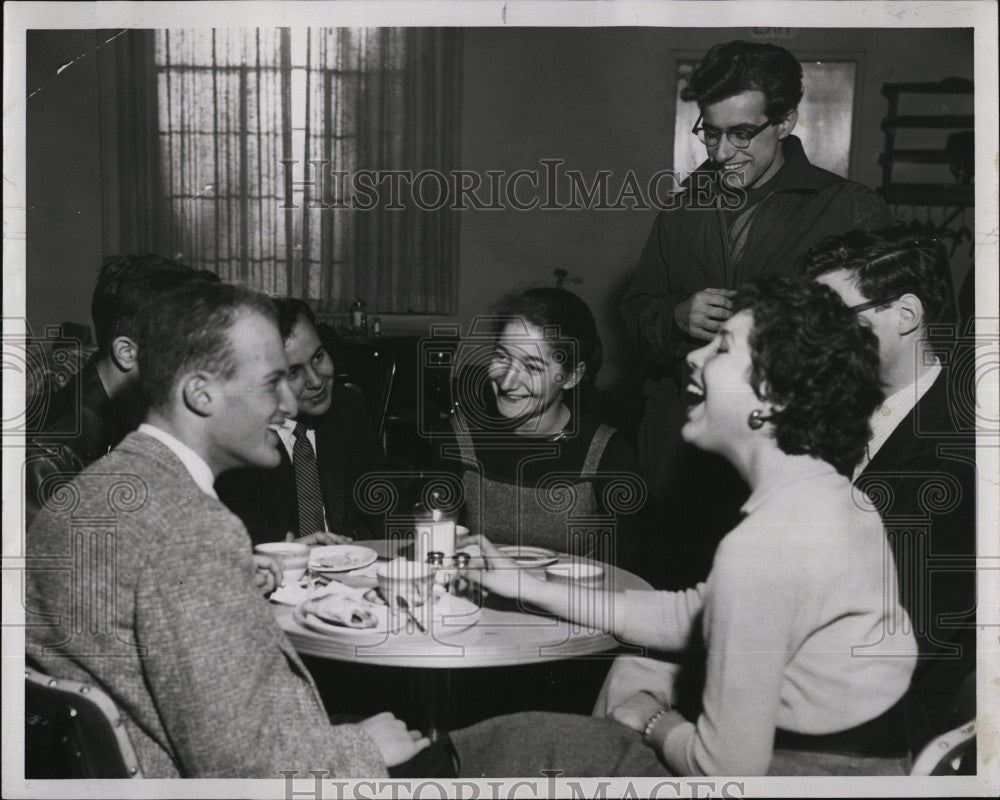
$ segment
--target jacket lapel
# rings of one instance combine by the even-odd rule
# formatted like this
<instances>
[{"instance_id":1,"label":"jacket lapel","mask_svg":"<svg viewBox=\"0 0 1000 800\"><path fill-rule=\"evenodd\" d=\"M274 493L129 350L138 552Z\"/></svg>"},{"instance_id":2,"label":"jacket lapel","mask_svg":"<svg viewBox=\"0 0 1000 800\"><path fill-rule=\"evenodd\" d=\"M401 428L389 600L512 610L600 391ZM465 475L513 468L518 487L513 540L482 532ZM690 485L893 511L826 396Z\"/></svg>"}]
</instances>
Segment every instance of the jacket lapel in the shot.
<instances>
[{"instance_id":1,"label":"jacket lapel","mask_svg":"<svg viewBox=\"0 0 1000 800\"><path fill-rule=\"evenodd\" d=\"M922 430L929 432L941 432L951 428L947 423L947 395L944 369L933 384L892 432L861 474L887 472L898 468L921 457L927 450L935 447L940 441L939 437L927 435L922 437L918 432Z\"/></svg>"}]
</instances>

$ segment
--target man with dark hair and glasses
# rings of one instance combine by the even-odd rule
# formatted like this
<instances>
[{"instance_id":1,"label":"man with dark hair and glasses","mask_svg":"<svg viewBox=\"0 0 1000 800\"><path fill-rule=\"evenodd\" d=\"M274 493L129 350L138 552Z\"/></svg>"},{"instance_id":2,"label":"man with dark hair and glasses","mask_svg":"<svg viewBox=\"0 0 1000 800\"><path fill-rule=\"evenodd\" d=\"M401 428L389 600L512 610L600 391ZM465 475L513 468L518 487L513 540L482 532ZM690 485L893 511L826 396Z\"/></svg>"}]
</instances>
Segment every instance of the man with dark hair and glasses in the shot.
<instances>
[{"instance_id":1,"label":"man with dark hair and glasses","mask_svg":"<svg viewBox=\"0 0 1000 800\"><path fill-rule=\"evenodd\" d=\"M746 489L726 462L684 445L678 433L683 420L684 355L710 340L731 313L731 298L739 287L766 274L792 271L797 257L825 236L857 228L877 228L889 223L888 207L872 190L810 164L794 129L803 92L801 66L791 52L771 44L735 41L712 46L692 74L685 99L697 101L701 114L692 131L704 144L709 159L684 181L681 207L659 212L638 263L636 275L621 304L629 339L653 371L645 387L646 407L639 433L638 452L654 500L661 502L670 525L669 562L675 566L664 580L675 589L705 578L718 538L735 525Z\"/></svg>"},{"instance_id":2,"label":"man with dark hair and glasses","mask_svg":"<svg viewBox=\"0 0 1000 800\"><path fill-rule=\"evenodd\" d=\"M914 627L921 658L909 695L908 735L913 752L931 738L963 721L950 718L957 691L975 665L975 493L974 368L965 369L975 354L946 337L930 337L931 326L947 331L949 326L934 325L954 312L948 256L940 242L930 238L917 239L905 225L899 224L874 233L859 230L826 239L803 258L804 273L835 290L849 306L869 324L879 339L880 373L886 398L871 420L872 438L854 476L854 486L869 494L885 525L897 568L903 604Z\"/></svg>"}]
</instances>

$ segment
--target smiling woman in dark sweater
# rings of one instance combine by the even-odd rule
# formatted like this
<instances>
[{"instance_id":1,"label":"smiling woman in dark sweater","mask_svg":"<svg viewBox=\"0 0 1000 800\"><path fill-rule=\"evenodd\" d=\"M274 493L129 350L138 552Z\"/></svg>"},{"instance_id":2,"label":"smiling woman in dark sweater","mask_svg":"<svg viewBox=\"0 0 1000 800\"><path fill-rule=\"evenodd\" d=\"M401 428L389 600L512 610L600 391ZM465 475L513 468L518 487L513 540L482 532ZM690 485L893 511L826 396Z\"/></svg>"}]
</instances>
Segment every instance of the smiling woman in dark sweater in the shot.
<instances>
[{"instance_id":1,"label":"smiling woman in dark sweater","mask_svg":"<svg viewBox=\"0 0 1000 800\"><path fill-rule=\"evenodd\" d=\"M465 496L461 519L471 530L499 543L542 547L589 556L627 568L634 567L645 488L638 476L635 451L622 435L584 410L602 359L602 346L591 311L581 299L566 290L546 287L526 290L503 298L493 310L494 337L463 349L455 379L456 411L450 420L453 437L439 448L443 468L461 477Z\"/></svg>"}]
</instances>

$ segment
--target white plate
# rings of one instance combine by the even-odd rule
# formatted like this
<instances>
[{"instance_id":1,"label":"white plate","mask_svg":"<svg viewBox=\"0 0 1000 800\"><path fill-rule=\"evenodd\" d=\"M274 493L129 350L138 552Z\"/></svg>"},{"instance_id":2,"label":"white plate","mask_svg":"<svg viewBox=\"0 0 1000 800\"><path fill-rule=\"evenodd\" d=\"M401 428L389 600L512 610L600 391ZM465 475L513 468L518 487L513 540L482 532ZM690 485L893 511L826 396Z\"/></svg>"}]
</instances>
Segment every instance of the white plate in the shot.
<instances>
[{"instance_id":1,"label":"white plate","mask_svg":"<svg viewBox=\"0 0 1000 800\"><path fill-rule=\"evenodd\" d=\"M431 631L436 639L446 638L467 629L479 621L481 614L481 608L468 599L447 594L435 595L433 621ZM381 610L387 609L380 601L374 599L374 589L370 589L363 596L371 602L378 603ZM407 615L401 611L394 615L398 620L398 628L402 628L408 621ZM421 609L414 609L416 618L423 621L425 617L420 613Z\"/></svg>"},{"instance_id":2,"label":"white plate","mask_svg":"<svg viewBox=\"0 0 1000 800\"><path fill-rule=\"evenodd\" d=\"M558 554L546 548L527 546L505 545L497 548L501 553L514 560L521 566L527 568L545 567L558 561Z\"/></svg>"},{"instance_id":3,"label":"white plate","mask_svg":"<svg viewBox=\"0 0 1000 800\"><path fill-rule=\"evenodd\" d=\"M358 545L328 545L311 548L308 569L314 573L323 574L345 572L364 567L373 563L379 558L375 550Z\"/></svg>"},{"instance_id":4,"label":"white plate","mask_svg":"<svg viewBox=\"0 0 1000 800\"><path fill-rule=\"evenodd\" d=\"M383 636L396 630L401 626L402 622L388 613L388 609L384 606L372 606L371 610L378 619L378 624L371 628L352 628L333 624L325 621L314 614L305 610L305 603L295 608L293 616L296 622L313 631L329 635L352 638L369 636Z\"/></svg>"}]
</instances>

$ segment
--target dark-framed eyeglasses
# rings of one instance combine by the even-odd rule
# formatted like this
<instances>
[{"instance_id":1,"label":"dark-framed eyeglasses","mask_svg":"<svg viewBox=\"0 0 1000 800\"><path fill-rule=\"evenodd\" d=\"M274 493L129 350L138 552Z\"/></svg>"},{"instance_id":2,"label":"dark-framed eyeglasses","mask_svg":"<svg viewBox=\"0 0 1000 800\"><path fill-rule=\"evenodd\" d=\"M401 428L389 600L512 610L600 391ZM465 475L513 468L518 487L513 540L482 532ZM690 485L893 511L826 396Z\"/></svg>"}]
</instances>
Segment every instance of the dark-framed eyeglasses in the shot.
<instances>
[{"instance_id":1,"label":"dark-framed eyeglasses","mask_svg":"<svg viewBox=\"0 0 1000 800\"><path fill-rule=\"evenodd\" d=\"M849 310L858 313L868 310L875 309L881 310L880 307L886 306L903 296L901 294L890 297L869 301L849 307Z\"/></svg>"},{"instance_id":2,"label":"dark-framed eyeglasses","mask_svg":"<svg viewBox=\"0 0 1000 800\"><path fill-rule=\"evenodd\" d=\"M743 149L748 147L753 139L769 127L779 124L782 120L768 121L757 127L753 128L740 127L728 129L721 131L711 127L701 126L702 115L699 115L698 119L691 130L703 144L709 147L714 147L719 143L724 133L731 145L738 149Z\"/></svg>"}]
</instances>

